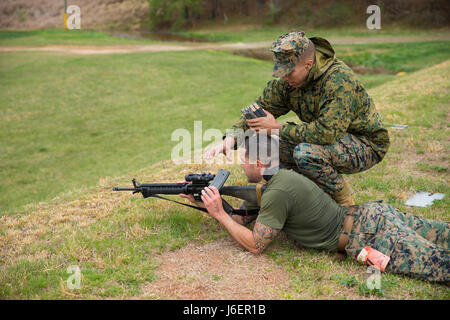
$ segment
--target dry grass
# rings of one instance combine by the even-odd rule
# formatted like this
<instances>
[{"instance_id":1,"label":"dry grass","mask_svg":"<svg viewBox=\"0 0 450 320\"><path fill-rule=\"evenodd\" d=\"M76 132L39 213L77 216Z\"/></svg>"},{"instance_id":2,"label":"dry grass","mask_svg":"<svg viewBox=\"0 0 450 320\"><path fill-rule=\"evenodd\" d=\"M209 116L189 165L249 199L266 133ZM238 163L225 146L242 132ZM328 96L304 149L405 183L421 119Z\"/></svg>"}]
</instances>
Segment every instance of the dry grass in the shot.
<instances>
[{"instance_id":1,"label":"dry grass","mask_svg":"<svg viewBox=\"0 0 450 320\"><path fill-rule=\"evenodd\" d=\"M148 2L145 0L127 0L123 1L109 0L98 0L94 1L84 0L69 1L67 5L79 5L81 12L81 25L82 29L90 29L95 28L105 30L115 28L139 29L143 20L148 14ZM34 0L7 0L0 2L0 29L23 30L45 28L63 28L64 1Z\"/></svg>"},{"instance_id":2,"label":"dry grass","mask_svg":"<svg viewBox=\"0 0 450 320\"><path fill-rule=\"evenodd\" d=\"M156 259L160 265L157 274L157 280L144 285L142 289L142 295L138 298L163 299L218 299L235 300L276 299L280 299L279 292L286 292L289 285L289 277L284 269L265 256L256 256L245 250L230 238L223 238L204 245L200 245L192 243L180 249L163 253Z\"/></svg>"},{"instance_id":3,"label":"dry grass","mask_svg":"<svg viewBox=\"0 0 450 320\"><path fill-rule=\"evenodd\" d=\"M397 123L396 121L402 121L407 118L407 114L417 99L411 99L415 96L420 95L443 97L449 93L449 74L441 71L450 69L450 61L446 61L430 68L421 70L417 72L412 76L400 76L389 84L374 89L372 93L377 105L377 109L381 111L389 109L390 111L403 112L406 116L401 116L394 113L385 113L384 116L385 121ZM420 79L420 75L426 76L426 78Z\"/></svg>"}]
</instances>

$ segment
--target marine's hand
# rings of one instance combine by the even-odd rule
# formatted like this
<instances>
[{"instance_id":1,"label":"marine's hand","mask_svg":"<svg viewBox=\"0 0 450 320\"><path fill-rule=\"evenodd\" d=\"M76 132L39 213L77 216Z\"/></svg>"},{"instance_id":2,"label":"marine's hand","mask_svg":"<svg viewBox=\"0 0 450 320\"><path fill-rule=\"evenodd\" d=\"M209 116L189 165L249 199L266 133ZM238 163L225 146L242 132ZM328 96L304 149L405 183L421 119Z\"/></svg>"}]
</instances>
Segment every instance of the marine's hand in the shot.
<instances>
[{"instance_id":1,"label":"marine's hand","mask_svg":"<svg viewBox=\"0 0 450 320\"><path fill-rule=\"evenodd\" d=\"M185 194L179 194L180 197L187 199L192 203L200 207L205 208L205 206L202 202L198 201L195 200L192 194L187 195Z\"/></svg>"},{"instance_id":2,"label":"marine's hand","mask_svg":"<svg viewBox=\"0 0 450 320\"><path fill-rule=\"evenodd\" d=\"M218 154L223 153L229 157L231 153L231 149L233 148L235 142L233 138L231 137L226 137L223 141L214 146L206 152L205 151L204 157L206 160L210 160L217 156Z\"/></svg>"},{"instance_id":3,"label":"marine's hand","mask_svg":"<svg viewBox=\"0 0 450 320\"><path fill-rule=\"evenodd\" d=\"M214 146L205 152L204 157L207 160L213 159L214 157L223 152L223 144L222 142Z\"/></svg>"},{"instance_id":4,"label":"marine's hand","mask_svg":"<svg viewBox=\"0 0 450 320\"><path fill-rule=\"evenodd\" d=\"M251 128L257 132L264 129L267 130L268 134L277 134L277 130L279 129L281 125L280 125L272 114L266 110L263 109L264 111L267 115L266 117L261 117L253 119L250 119L246 120L247 125Z\"/></svg>"},{"instance_id":5,"label":"marine's hand","mask_svg":"<svg viewBox=\"0 0 450 320\"><path fill-rule=\"evenodd\" d=\"M213 186L209 187L206 187L203 189L201 198L208 212L213 218L217 219L223 214L227 215L223 208L222 201L222 199L218 190L218 189Z\"/></svg>"},{"instance_id":6,"label":"marine's hand","mask_svg":"<svg viewBox=\"0 0 450 320\"><path fill-rule=\"evenodd\" d=\"M200 207L205 208L205 206L201 201L197 201L195 200L193 195L191 194L179 194L179 196L188 200L192 203ZM181 182L176 182L179 183L185 183L185 181L179 181Z\"/></svg>"}]
</instances>

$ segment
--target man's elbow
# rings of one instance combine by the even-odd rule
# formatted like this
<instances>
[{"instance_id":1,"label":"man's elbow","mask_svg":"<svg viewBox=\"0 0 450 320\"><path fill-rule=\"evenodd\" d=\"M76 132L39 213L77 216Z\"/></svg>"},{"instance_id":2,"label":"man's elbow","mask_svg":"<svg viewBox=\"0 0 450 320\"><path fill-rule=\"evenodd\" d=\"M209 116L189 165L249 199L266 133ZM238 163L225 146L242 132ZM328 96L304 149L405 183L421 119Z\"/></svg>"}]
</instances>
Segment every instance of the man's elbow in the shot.
<instances>
[{"instance_id":1,"label":"man's elbow","mask_svg":"<svg viewBox=\"0 0 450 320\"><path fill-rule=\"evenodd\" d=\"M261 254L263 250L259 250L255 248L251 248L247 250L249 251L249 252L255 255L259 255Z\"/></svg>"},{"instance_id":2,"label":"man's elbow","mask_svg":"<svg viewBox=\"0 0 450 320\"><path fill-rule=\"evenodd\" d=\"M248 247L248 251L255 255L260 255L264 251L266 247L264 246L260 246L256 245L254 246L253 246L249 248Z\"/></svg>"}]
</instances>

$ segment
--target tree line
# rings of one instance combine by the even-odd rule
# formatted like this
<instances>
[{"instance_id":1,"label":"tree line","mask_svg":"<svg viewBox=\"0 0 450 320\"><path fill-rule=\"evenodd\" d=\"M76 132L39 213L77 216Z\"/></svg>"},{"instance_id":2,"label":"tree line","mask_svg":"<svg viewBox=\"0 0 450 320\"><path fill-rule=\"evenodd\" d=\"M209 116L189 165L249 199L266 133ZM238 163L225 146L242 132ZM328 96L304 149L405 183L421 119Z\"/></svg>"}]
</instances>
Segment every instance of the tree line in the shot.
<instances>
[{"instance_id":1,"label":"tree line","mask_svg":"<svg viewBox=\"0 0 450 320\"><path fill-rule=\"evenodd\" d=\"M276 24L311 27L323 27L364 24L367 18L366 9L369 5L377 4L381 9L383 23L394 23L406 25L430 27L438 27L449 26L450 1L445 0L149 0L149 15L152 30L173 30L193 27L206 21L222 21L226 23L233 18L240 18L247 19L253 22L267 25Z\"/></svg>"}]
</instances>

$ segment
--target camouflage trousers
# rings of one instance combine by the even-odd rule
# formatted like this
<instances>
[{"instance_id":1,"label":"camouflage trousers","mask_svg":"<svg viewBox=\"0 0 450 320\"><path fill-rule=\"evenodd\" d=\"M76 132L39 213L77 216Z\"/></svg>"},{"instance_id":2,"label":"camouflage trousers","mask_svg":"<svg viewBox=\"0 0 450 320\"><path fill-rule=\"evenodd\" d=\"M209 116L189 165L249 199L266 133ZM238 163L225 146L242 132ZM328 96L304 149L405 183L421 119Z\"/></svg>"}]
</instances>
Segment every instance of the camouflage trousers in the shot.
<instances>
[{"instance_id":1,"label":"camouflage trousers","mask_svg":"<svg viewBox=\"0 0 450 320\"><path fill-rule=\"evenodd\" d=\"M280 140L280 163L289 169L292 169L312 180L328 194L333 195L343 189L344 185L344 179L341 173L348 174L361 172L370 168L380 161L379 157L375 153L364 137L357 137L346 132L338 141L331 145L319 145L307 143L293 144L285 140Z\"/></svg>"},{"instance_id":2,"label":"camouflage trousers","mask_svg":"<svg viewBox=\"0 0 450 320\"><path fill-rule=\"evenodd\" d=\"M449 223L427 219L411 214L401 212L390 205L373 202L369 202L358 206L349 207L348 213L356 216L353 225L348 244L345 249L349 257L355 258L364 246L369 246L389 256L390 260L385 271L395 273L403 274L431 281L450 282L450 265L449 254L450 238L449 240L450 230Z\"/></svg>"}]
</instances>

